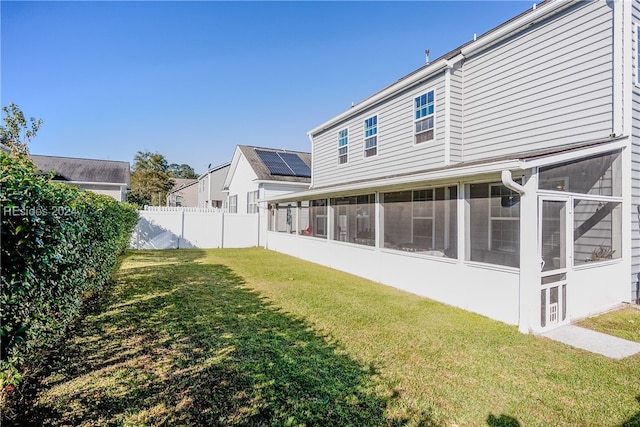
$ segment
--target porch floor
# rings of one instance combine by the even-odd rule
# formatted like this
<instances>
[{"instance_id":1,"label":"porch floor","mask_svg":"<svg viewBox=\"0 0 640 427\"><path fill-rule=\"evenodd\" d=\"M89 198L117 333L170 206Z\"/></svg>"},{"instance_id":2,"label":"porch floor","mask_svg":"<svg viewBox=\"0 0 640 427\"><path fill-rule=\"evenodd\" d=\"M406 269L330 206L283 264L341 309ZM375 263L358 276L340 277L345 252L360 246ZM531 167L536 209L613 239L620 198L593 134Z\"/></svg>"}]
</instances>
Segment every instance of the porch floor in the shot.
<instances>
[{"instance_id":1,"label":"porch floor","mask_svg":"<svg viewBox=\"0 0 640 427\"><path fill-rule=\"evenodd\" d=\"M565 325L544 333L541 335L550 339L564 343L568 345L595 353L600 354L613 359L621 359L640 353L640 343L630 341L577 326L573 325Z\"/></svg>"}]
</instances>

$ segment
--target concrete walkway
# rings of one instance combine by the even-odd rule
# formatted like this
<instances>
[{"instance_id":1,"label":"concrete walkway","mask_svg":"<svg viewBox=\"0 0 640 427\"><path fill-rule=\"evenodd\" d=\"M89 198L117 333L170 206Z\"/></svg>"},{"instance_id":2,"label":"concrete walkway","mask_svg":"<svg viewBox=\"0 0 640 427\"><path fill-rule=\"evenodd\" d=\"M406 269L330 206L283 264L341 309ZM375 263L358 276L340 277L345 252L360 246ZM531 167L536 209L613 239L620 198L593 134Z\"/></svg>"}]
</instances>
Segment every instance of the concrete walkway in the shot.
<instances>
[{"instance_id":1,"label":"concrete walkway","mask_svg":"<svg viewBox=\"0 0 640 427\"><path fill-rule=\"evenodd\" d=\"M542 334L542 336L582 349L614 359L621 359L640 353L640 343L634 342L591 330L573 325L566 325Z\"/></svg>"}]
</instances>

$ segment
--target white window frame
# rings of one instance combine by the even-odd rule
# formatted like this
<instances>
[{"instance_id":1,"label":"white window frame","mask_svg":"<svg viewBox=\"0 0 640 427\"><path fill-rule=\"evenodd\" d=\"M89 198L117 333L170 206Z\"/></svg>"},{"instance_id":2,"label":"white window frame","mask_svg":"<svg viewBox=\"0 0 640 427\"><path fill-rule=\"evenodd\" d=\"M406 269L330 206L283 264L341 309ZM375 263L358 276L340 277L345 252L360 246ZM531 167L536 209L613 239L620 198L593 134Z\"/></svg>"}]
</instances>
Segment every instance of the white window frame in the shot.
<instances>
[{"instance_id":1,"label":"white window frame","mask_svg":"<svg viewBox=\"0 0 640 427\"><path fill-rule=\"evenodd\" d=\"M363 120L363 138L364 158L375 157L378 155L378 151L379 127L379 114L375 114L368 117ZM367 131L367 121L375 118L375 133L367 137L366 135ZM367 140L371 139L375 137L375 145L371 147L367 148ZM375 148L375 153L371 154L367 154L367 153Z\"/></svg>"},{"instance_id":2,"label":"white window frame","mask_svg":"<svg viewBox=\"0 0 640 427\"><path fill-rule=\"evenodd\" d=\"M488 229L488 250L492 251L499 250L505 252L513 253L517 253L519 251L515 248L512 250L497 249L492 247L493 237L493 227L494 221L520 221L522 212L518 217L510 217L494 216L492 210L492 201L494 198L492 195L492 189L497 187L498 188L503 188L505 184L491 183L489 186L489 194L488 201L489 205L488 210L488 222L489 220ZM519 195L513 190L507 188L510 192L519 197ZM520 242L517 243L520 245Z\"/></svg>"},{"instance_id":3,"label":"white window frame","mask_svg":"<svg viewBox=\"0 0 640 427\"><path fill-rule=\"evenodd\" d=\"M337 132L338 147L338 163L339 165L348 163L348 158L349 136L349 127L342 129ZM340 145L343 140L346 141L344 145ZM344 157L344 161L341 161L342 157ZM344 149L344 153L340 152ZM344 132L344 135L341 134Z\"/></svg>"},{"instance_id":4,"label":"white window frame","mask_svg":"<svg viewBox=\"0 0 640 427\"><path fill-rule=\"evenodd\" d=\"M434 233L435 221L434 217L435 199L435 188L427 188L425 189L420 189L412 190L411 197L412 220L411 227L412 243L416 243L416 237L420 238L425 236L417 236L415 222L417 220L431 220L431 239L430 246L433 247L435 232ZM428 215L426 216L416 215L416 209L421 202L428 202ZM421 201L416 200L416 194L422 191L425 191L427 195L427 200ZM431 198L429 201L429 195Z\"/></svg>"},{"instance_id":5,"label":"white window frame","mask_svg":"<svg viewBox=\"0 0 640 427\"><path fill-rule=\"evenodd\" d=\"M259 197L259 190L257 190L253 191L247 192L247 213L250 214L257 213L259 212L257 200Z\"/></svg>"},{"instance_id":6,"label":"white window frame","mask_svg":"<svg viewBox=\"0 0 640 427\"><path fill-rule=\"evenodd\" d=\"M435 118L436 95L435 88L433 88L428 90L413 98L413 145L416 146L435 140L436 116ZM423 96L427 96L431 93L433 93L433 111L431 114L427 114L416 119L416 113L424 107L428 107L431 103L427 103L425 106L421 106L418 109L415 102ZM426 120L431 119L432 123L432 127L428 129L417 132L417 127L418 123ZM426 140L419 142L417 140L418 135L427 134L430 130L432 133L432 137Z\"/></svg>"},{"instance_id":7,"label":"white window frame","mask_svg":"<svg viewBox=\"0 0 640 427\"><path fill-rule=\"evenodd\" d=\"M237 213L237 198L238 198L237 194L228 197L228 213Z\"/></svg>"}]
</instances>

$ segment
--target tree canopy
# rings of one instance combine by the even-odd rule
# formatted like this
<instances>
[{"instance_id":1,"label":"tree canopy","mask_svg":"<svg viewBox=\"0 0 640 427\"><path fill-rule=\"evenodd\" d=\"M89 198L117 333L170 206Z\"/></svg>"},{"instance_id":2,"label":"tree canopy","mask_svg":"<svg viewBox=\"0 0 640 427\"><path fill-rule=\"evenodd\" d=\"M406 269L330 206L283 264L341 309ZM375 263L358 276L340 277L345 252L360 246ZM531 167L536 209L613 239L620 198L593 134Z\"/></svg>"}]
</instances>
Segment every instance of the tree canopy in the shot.
<instances>
[{"instance_id":1,"label":"tree canopy","mask_svg":"<svg viewBox=\"0 0 640 427\"><path fill-rule=\"evenodd\" d=\"M169 165L169 172L172 177L176 178L197 179L198 175L193 168L187 164L179 164L173 163Z\"/></svg>"},{"instance_id":2,"label":"tree canopy","mask_svg":"<svg viewBox=\"0 0 640 427\"><path fill-rule=\"evenodd\" d=\"M160 206L165 204L167 192L171 189L174 183L170 170L170 166L165 157L161 154L156 152L154 153L147 151L138 151L134 158L131 175L131 191L129 195L129 201L142 206L147 205Z\"/></svg>"},{"instance_id":3,"label":"tree canopy","mask_svg":"<svg viewBox=\"0 0 640 427\"><path fill-rule=\"evenodd\" d=\"M9 106L2 106L3 118L3 124L0 128L0 143L15 152L23 154L28 154L28 144L36 135L42 122L41 119L32 118L27 122L21 109L14 103L10 103Z\"/></svg>"}]
</instances>

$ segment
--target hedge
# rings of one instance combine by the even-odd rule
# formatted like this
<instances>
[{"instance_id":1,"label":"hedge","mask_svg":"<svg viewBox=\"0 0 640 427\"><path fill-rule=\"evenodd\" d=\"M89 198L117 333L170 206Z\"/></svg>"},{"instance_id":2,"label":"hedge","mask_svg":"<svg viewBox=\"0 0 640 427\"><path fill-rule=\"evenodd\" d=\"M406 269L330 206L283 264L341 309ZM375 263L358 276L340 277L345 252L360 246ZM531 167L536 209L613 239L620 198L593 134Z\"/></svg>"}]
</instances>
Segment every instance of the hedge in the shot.
<instances>
[{"instance_id":1,"label":"hedge","mask_svg":"<svg viewBox=\"0 0 640 427\"><path fill-rule=\"evenodd\" d=\"M127 246L131 233L137 222L137 212L132 205L118 202L107 196L99 195L64 184L52 182L49 176L40 175L31 161L25 154L1 152L0 156L2 168L0 178L1 254L0 333L1 342L0 367L0 393L20 383L25 366L35 362L44 349L50 348L60 339L69 323L77 317L84 298L89 293L98 292L105 286L117 262L117 257Z\"/></svg>"}]
</instances>

